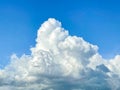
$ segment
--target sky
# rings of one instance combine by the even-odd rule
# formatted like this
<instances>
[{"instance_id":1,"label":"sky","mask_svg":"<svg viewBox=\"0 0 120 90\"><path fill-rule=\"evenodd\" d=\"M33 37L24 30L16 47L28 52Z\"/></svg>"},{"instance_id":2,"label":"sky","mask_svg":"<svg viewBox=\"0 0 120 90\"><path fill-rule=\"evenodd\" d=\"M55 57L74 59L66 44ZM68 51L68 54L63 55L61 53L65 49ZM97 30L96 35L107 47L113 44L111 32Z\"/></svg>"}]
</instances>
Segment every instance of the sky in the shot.
<instances>
[{"instance_id":1,"label":"sky","mask_svg":"<svg viewBox=\"0 0 120 90\"><path fill-rule=\"evenodd\" d=\"M120 60L120 31L119 33L120 25L120 7L119 5L120 1L116 0L75 0L77 1L69 0L62 0L58 1L54 0L19 0L0 0L0 54L0 90L62 90L88 90L88 88L92 90L98 89L99 90L120 90L120 69L119 71L120 65L119 66Z\"/></svg>"},{"instance_id":2,"label":"sky","mask_svg":"<svg viewBox=\"0 0 120 90\"><path fill-rule=\"evenodd\" d=\"M35 45L35 40L37 31L39 27L42 23L44 21L51 17L59 20L63 23L63 27L69 30L70 34L73 35L81 36L82 37L86 40L94 44L99 46L99 51L105 59L106 58L113 58L114 56L115 55L120 53L120 37L119 39L120 31L119 33L120 27L120 7L119 5L120 1L118 0L80 0L72 1L74 0L69 0L63 1L65 0L58 1L54 0L48 1L50 0L19 0L21 1L15 0L0 0L0 42L1 40L0 47L0 62L2 65L6 65L9 61L11 54L15 53L20 56L24 53L30 53L29 48Z\"/></svg>"}]
</instances>

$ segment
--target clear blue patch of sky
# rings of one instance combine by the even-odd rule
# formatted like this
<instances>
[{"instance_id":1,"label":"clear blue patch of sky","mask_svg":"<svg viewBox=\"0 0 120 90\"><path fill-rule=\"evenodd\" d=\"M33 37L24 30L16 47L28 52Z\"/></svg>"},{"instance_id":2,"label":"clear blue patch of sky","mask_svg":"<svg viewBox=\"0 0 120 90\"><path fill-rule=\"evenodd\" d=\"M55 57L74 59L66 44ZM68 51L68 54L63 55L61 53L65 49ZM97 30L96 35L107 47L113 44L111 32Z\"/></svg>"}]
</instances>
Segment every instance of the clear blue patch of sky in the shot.
<instances>
[{"instance_id":1,"label":"clear blue patch of sky","mask_svg":"<svg viewBox=\"0 0 120 90\"><path fill-rule=\"evenodd\" d=\"M91 43L98 45L100 49L99 50L103 57L107 58L111 58L112 57L116 54L120 54L120 4L119 6L120 1L118 0L66 0L17 0L0 0L0 64L5 65L9 62L11 53L15 53L19 56L25 53L29 54L30 53L29 49L30 47L35 45L35 40L38 28L39 28L40 24L41 24L50 17L56 18L62 22L64 28L69 30L70 34L80 36Z\"/></svg>"}]
</instances>

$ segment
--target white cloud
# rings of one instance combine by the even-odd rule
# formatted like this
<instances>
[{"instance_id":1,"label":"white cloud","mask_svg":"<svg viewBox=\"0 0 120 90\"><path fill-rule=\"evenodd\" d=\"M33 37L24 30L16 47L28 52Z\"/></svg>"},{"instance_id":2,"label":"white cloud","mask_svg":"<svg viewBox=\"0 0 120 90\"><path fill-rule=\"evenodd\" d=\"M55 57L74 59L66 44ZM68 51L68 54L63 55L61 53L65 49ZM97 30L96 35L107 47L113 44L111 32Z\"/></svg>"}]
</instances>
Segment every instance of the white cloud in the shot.
<instances>
[{"instance_id":1,"label":"white cloud","mask_svg":"<svg viewBox=\"0 0 120 90\"><path fill-rule=\"evenodd\" d=\"M20 58L15 55L12 55L10 64L5 67L5 68L0 70L0 90L53 90L104 90L116 90L120 89L120 73L119 66L120 68L119 61L120 57L118 54L114 59L108 60L106 60L102 58L98 51L98 47L87 42L82 38L80 37L74 36L70 36L68 31L63 28L62 29L61 23L53 18L50 18L42 24L37 34L36 44L35 47L31 48L31 55L24 55L20 57Z\"/></svg>"}]
</instances>

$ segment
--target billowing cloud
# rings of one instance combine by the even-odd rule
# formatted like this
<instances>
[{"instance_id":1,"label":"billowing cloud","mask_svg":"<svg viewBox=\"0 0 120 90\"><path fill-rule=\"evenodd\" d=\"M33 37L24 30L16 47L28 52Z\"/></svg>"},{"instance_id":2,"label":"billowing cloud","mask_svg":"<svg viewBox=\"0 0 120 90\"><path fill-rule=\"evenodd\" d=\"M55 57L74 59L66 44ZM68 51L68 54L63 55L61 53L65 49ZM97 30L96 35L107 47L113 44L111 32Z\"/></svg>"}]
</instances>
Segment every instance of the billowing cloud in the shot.
<instances>
[{"instance_id":1,"label":"billowing cloud","mask_svg":"<svg viewBox=\"0 0 120 90\"><path fill-rule=\"evenodd\" d=\"M22 55L21 57L17 57L15 54L11 56L11 63L4 67L6 68L0 70L0 90L119 90L120 88L120 64L119 66L120 60L120 55L116 55L115 58L108 60L103 59L101 55L99 54L97 46L85 41L83 38L69 35L69 32L63 28L62 29L61 23L53 18L50 18L42 24L37 33L36 45L30 49L32 54L28 55Z\"/></svg>"}]
</instances>

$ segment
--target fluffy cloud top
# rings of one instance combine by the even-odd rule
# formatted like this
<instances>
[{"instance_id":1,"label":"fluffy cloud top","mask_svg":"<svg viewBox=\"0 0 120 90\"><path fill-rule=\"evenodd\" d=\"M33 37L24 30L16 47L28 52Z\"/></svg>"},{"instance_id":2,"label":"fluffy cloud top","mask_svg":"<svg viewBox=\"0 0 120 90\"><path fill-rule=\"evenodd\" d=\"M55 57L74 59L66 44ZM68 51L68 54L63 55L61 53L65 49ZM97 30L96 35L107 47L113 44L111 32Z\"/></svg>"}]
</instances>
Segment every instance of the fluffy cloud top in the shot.
<instances>
[{"instance_id":1,"label":"fluffy cloud top","mask_svg":"<svg viewBox=\"0 0 120 90\"><path fill-rule=\"evenodd\" d=\"M83 38L75 36L70 36L68 31L63 28L62 29L61 23L53 18L49 18L47 22L46 20L41 26L38 31L37 36L36 43L35 47L31 48L31 55L23 55L20 57L15 56L17 55L12 55L10 64L5 67L5 68L0 70L0 90L53 90L104 90L119 90L120 88L120 64L119 66L120 60L120 56L118 55L114 58L110 60L106 60L102 58L102 57L98 52L98 48L97 46L85 41Z\"/></svg>"}]
</instances>

